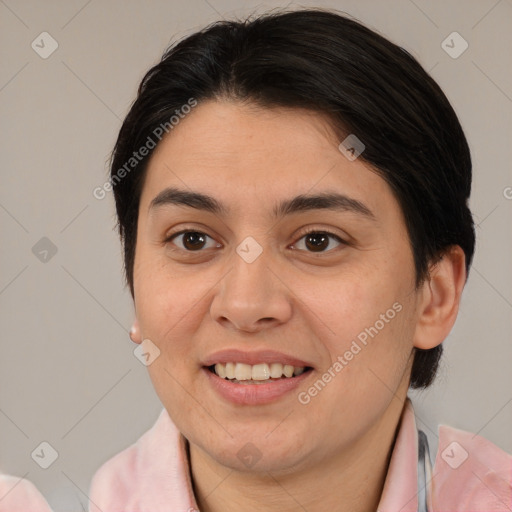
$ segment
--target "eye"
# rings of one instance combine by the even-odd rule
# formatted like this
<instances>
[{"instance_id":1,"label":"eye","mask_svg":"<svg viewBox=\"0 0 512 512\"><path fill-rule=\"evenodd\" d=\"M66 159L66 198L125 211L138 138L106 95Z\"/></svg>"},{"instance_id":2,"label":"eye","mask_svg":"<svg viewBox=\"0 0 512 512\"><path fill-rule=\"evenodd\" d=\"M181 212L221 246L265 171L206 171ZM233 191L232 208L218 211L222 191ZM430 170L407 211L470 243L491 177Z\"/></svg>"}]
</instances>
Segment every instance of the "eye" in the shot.
<instances>
[{"instance_id":1,"label":"eye","mask_svg":"<svg viewBox=\"0 0 512 512\"><path fill-rule=\"evenodd\" d=\"M313 250L307 252L328 252L324 250L331 244L329 239L333 239L339 243L339 245L347 245L345 241L343 240L337 235L328 231L318 230L313 229L308 231L301 236L300 240L305 239L305 247Z\"/></svg>"},{"instance_id":2,"label":"eye","mask_svg":"<svg viewBox=\"0 0 512 512\"><path fill-rule=\"evenodd\" d=\"M221 247L221 244L216 244L212 237L203 232L191 230L183 230L179 232L172 234L165 239L165 243L171 242L175 244L178 248L187 252L201 252L201 250L207 248ZM329 231L314 229L310 229L301 235L300 241L304 239L305 249L308 252L321 253L326 251L330 244L330 240L334 240L340 245L347 245L347 243L337 235ZM207 239L213 240L213 244L209 247L206 244ZM174 242L175 239L179 240L181 238L181 245ZM302 249L296 244L291 247Z\"/></svg>"},{"instance_id":3,"label":"eye","mask_svg":"<svg viewBox=\"0 0 512 512\"><path fill-rule=\"evenodd\" d=\"M190 252L197 252L204 248L205 248L206 239L214 240L210 236L202 232L190 230L184 230L177 233L171 235L164 241L167 243L179 238L182 237L182 246L175 244L181 249ZM220 244L217 244L217 247L220 247ZM215 244L212 246L215 247Z\"/></svg>"}]
</instances>

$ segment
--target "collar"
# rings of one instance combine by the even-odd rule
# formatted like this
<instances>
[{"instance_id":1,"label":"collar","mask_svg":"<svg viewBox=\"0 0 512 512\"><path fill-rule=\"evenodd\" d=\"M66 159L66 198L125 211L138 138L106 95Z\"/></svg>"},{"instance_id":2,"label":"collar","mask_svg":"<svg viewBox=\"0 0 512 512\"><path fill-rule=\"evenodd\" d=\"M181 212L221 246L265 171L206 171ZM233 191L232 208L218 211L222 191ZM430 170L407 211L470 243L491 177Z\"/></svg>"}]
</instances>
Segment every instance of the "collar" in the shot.
<instances>
[{"instance_id":1,"label":"collar","mask_svg":"<svg viewBox=\"0 0 512 512\"><path fill-rule=\"evenodd\" d=\"M155 434L148 436L147 432L139 441L146 445L139 463L143 477L141 483L141 500L143 495L145 508L157 512L168 510L169 503L173 504L173 509L194 511L199 510L193 491L188 453L188 441L176 428L165 409L163 409L153 429ZM377 512L418 512L418 437L413 407L409 399L407 399L400 419L397 436L391 458L380 503Z\"/></svg>"},{"instance_id":2,"label":"collar","mask_svg":"<svg viewBox=\"0 0 512 512\"><path fill-rule=\"evenodd\" d=\"M194 512L199 510L193 492L187 446L188 442L175 426L164 408L153 427L140 437L137 442L105 463L94 475L90 490L90 512L99 512L109 510L137 510L141 512L165 512L171 510ZM432 512L447 511L512 511L512 457L482 437L442 425L439 429L439 448L432 474L427 474L428 510ZM418 485L418 434L412 403L407 399L404 405L379 505L378 512L417 512L420 501L417 496L424 490Z\"/></svg>"},{"instance_id":3,"label":"collar","mask_svg":"<svg viewBox=\"0 0 512 512\"><path fill-rule=\"evenodd\" d=\"M407 398L403 409L398 428L398 433L394 446L383 490L377 512L418 512L418 435L412 402Z\"/></svg>"}]
</instances>

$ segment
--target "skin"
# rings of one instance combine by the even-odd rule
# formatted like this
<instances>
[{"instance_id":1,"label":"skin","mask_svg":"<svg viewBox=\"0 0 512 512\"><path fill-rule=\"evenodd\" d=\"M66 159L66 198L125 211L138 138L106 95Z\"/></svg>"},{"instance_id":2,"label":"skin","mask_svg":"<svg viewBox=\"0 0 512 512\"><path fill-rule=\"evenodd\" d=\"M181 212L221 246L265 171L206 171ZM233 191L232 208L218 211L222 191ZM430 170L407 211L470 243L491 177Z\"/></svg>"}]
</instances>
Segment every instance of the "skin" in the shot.
<instances>
[{"instance_id":1,"label":"skin","mask_svg":"<svg viewBox=\"0 0 512 512\"><path fill-rule=\"evenodd\" d=\"M140 202L134 272L135 342L150 339L162 353L148 368L155 390L175 424L190 443L191 473L200 511L286 511L299 510L374 511L379 502L409 382L413 347L430 348L442 342L454 323L465 278L463 252L455 246L432 269L430 279L416 290L413 256L401 209L387 184L360 159L350 161L337 149L340 141L321 114L295 109L269 109L228 101L208 101L197 106L157 147L149 164ZM307 361L314 369L297 392L307 390L350 346L352 341L398 301L403 308L307 405L300 404L294 391L273 403L253 406L231 404L217 395L203 374L201 360L218 350L235 347L242 350L275 349ZM374 220L353 211L312 210L275 219L270 216L275 203L298 195L334 190L364 203L374 214ZM226 217L177 205L150 208L150 203L163 189L172 186L211 195L231 209ZM248 263L235 252L238 245L250 235L264 250L254 262ZM332 238L317 252L302 231L306 228L331 231L347 243ZM249 469L236 454L249 442L256 446L262 458ZM203 244L195 245L184 234L166 242L167 237L184 229L209 235Z\"/></svg>"}]
</instances>

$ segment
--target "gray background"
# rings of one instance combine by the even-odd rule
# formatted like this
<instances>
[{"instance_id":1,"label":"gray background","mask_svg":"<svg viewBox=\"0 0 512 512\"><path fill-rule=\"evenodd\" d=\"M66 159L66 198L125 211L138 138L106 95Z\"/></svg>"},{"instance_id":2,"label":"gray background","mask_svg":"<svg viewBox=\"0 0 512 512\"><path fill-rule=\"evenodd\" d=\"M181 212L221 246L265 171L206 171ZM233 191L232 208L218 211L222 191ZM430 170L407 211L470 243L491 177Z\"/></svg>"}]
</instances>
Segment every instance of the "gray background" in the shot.
<instances>
[{"instance_id":1,"label":"gray background","mask_svg":"<svg viewBox=\"0 0 512 512\"><path fill-rule=\"evenodd\" d=\"M0 49L3 65L0 73L1 163L0 214L1 237L0 274L1 357L0 362L0 471L29 478L38 486L55 510L82 510L93 472L106 460L133 442L154 423L162 406L154 392L145 367L134 356L128 334L133 312L131 298L124 286L111 192L102 201L93 198L92 189L105 183L108 156L143 73L157 62L170 42L221 18L241 17L279 6L322 6L346 11L412 53L440 84L456 110L470 143L474 165L474 190L471 203L477 226L477 252L456 325L445 344L446 351L438 381L428 392L411 393L420 427L427 433L434 451L439 422L483 435L508 452L512 452L511 317L512 300L511 171L512 74L508 59L512 53L512 4L510 0L436 1L413 0L312 2L300 4L280 2L237 2L233 0L143 1L58 0L46 1L0 0ZM59 457L46 471L37 465L30 454L44 440L58 451ZM467 50L455 60L446 53L440 43L455 30L470 44ZM45 60L30 45L45 30L58 42L58 49ZM56 255L41 253L47 242L31 250L45 236L57 247Z\"/></svg>"}]
</instances>

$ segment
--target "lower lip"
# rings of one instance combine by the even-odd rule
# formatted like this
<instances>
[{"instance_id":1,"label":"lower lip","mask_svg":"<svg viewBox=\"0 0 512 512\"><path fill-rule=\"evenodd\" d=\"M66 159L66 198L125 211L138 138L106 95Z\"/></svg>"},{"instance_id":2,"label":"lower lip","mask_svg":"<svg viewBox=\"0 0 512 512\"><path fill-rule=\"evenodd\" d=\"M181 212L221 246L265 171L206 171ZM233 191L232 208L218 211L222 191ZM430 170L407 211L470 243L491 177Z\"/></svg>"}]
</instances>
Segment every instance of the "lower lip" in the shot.
<instances>
[{"instance_id":1,"label":"lower lip","mask_svg":"<svg viewBox=\"0 0 512 512\"><path fill-rule=\"evenodd\" d=\"M223 398L236 404L245 405L259 405L273 402L294 390L311 375L312 370L307 371L298 376L289 378L283 378L264 384L242 384L234 383L222 378L204 367L202 369L212 386Z\"/></svg>"}]
</instances>

